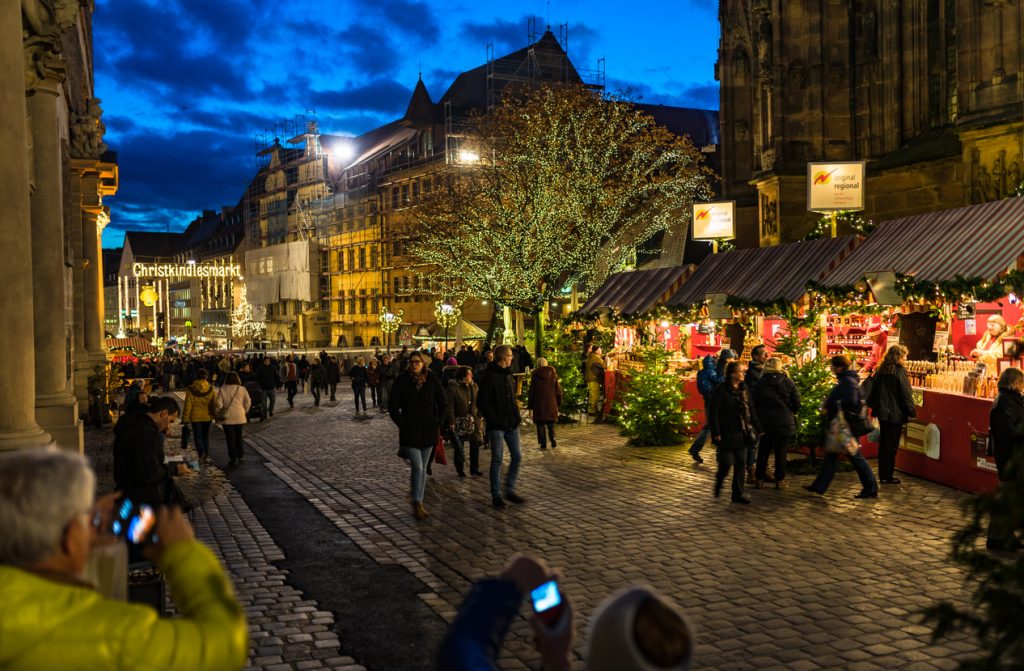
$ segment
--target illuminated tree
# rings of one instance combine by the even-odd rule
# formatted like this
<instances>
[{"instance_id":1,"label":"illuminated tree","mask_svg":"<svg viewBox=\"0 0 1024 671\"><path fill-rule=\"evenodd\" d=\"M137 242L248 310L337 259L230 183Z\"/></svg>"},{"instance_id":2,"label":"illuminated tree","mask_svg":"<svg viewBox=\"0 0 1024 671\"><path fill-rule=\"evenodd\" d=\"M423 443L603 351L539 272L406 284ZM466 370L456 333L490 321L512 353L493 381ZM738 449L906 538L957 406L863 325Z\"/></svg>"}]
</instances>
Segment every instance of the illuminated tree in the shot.
<instances>
[{"instance_id":1,"label":"illuminated tree","mask_svg":"<svg viewBox=\"0 0 1024 671\"><path fill-rule=\"evenodd\" d=\"M632 373L621 399L616 406L621 434L630 437L630 444L645 446L675 445L681 442L685 433L693 424L693 410L683 410L682 405L686 397L679 376L668 369L668 353L660 344L643 350L643 367Z\"/></svg>"},{"instance_id":2,"label":"illuminated tree","mask_svg":"<svg viewBox=\"0 0 1024 671\"><path fill-rule=\"evenodd\" d=\"M232 333L233 337L245 340L251 340L256 338L265 331L266 325L264 321L255 319L252 305L247 302L247 293L243 284L240 289L240 301L237 307L233 311L231 316L232 322Z\"/></svg>"},{"instance_id":3,"label":"illuminated tree","mask_svg":"<svg viewBox=\"0 0 1024 671\"><path fill-rule=\"evenodd\" d=\"M667 227L685 225L690 203L709 197L710 171L703 167L700 153L689 139L673 134L626 100L598 94L582 86L546 86L510 92L491 113L473 115L456 162L445 174L445 179L413 213L417 224L409 251L432 281L464 286L471 296L501 303L535 316L537 347L543 342L539 313L566 285L593 291L620 261L634 254L637 246Z\"/></svg>"}]
</instances>

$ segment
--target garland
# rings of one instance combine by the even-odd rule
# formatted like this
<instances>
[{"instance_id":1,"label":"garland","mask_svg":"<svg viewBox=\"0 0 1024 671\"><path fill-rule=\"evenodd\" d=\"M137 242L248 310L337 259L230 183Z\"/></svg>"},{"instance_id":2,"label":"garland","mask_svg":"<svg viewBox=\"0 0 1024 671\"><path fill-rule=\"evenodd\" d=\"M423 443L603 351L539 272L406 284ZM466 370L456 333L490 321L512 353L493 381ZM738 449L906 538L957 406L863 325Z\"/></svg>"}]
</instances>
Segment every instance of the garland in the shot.
<instances>
[{"instance_id":1,"label":"garland","mask_svg":"<svg viewBox=\"0 0 1024 671\"><path fill-rule=\"evenodd\" d=\"M994 302L1011 293L1021 293L1024 288L1024 271L1013 270L994 281L978 278L966 278L958 275L952 279L938 282L918 281L907 275L897 275L896 286L898 293L908 301L932 301L956 303L969 302Z\"/></svg>"},{"instance_id":2,"label":"garland","mask_svg":"<svg viewBox=\"0 0 1024 671\"><path fill-rule=\"evenodd\" d=\"M870 220L866 220L856 211L848 211L835 212L837 220L837 228L844 227L854 234L867 236L877 228L877 224ZM820 218L815 226L802 240L806 241L821 239L831 236L831 218L828 214Z\"/></svg>"}]
</instances>

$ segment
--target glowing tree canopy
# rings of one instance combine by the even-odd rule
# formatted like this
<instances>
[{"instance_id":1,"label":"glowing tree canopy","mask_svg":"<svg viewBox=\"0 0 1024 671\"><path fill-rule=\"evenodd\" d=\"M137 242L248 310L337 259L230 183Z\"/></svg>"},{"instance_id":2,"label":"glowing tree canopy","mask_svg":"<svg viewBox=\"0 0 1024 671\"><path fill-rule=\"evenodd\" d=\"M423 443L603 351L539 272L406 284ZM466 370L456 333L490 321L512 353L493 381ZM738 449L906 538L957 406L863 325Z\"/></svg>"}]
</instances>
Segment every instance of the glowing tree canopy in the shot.
<instances>
[{"instance_id":1,"label":"glowing tree canopy","mask_svg":"<svg viewBox=\"0 0 1024 671\"><path fill-rule=\"evenodd\" d=\"M690 203L710 197L709 170L701 166L702 157L689 139L671 133L625 99L600 95L584 87L558 85L511 91L492 112L473 116L456 165L451 166L444 181L414 213L418 225L410 247L412 256L427 268L434 282L464 287L467 294L536 314L566 286L574 285L590 291L598 286L609 272L633 256L638 245L671 226L686 226Z\"/></svg>"},{"instance_id":2,"label":"glowing tree canopy","mask_svg":"<svg viewBox=\"0 0 1024 671\"><path fill-rule=\"evenodd\" d=\"M243 284L240 289L240 300L239 305L232 311L232 333L233 337L247 340L254 339L261 335L266 330L266 325L264 321L255 319L252 305L248 304L246 290Z\"/></svg>"}]
</instances>

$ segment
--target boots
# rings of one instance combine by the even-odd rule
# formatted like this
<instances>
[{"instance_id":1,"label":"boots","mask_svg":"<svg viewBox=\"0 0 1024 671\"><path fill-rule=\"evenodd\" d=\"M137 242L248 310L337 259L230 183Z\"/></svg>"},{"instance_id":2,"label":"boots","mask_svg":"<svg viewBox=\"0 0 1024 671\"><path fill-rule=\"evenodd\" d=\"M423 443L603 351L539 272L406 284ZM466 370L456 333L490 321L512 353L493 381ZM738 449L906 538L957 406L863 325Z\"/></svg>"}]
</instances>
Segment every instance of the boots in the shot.
<instances>
[{"instance_id":1,"label":"boots","mask_svg":"<svg viewBox=\"0 0 1024 671\"><path fill-rule=\"evenodd\" d=\"M755 468L752 466L747 466L746 471L746 484L756 484L757 481L755 475Z\"/></svg>"},{"instance_id":2,"label":"boots","mask_svg":"<svg viewBox=\"0 0 1024 671\"><path fill-rule=\"evenodd\" d=\"M414 517L418 520L423 520L430 516L429 515L421 502L414 502L413 505Z\"/></svg>"},{"instance_id":3,"label":"boots","mask_svg":"<svg viewBox=\"0 0 1024 671\"><path fill-rule=\"evenodd\" d=\"M785 478L781 480L775 480L775 488L778 490L786 489L788 486L788 482Z\"/></svg>"}]
</instances>

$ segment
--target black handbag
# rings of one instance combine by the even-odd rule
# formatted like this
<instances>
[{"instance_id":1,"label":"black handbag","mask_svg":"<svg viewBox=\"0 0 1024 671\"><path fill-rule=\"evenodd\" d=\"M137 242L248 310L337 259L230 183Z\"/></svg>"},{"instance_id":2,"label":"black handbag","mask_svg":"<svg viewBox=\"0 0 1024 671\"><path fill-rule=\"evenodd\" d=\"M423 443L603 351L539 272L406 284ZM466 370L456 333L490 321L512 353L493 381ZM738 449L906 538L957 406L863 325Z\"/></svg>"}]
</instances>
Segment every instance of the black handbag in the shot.
<instances>
[{"instance_id":1,"label":"black handbag","mask_svg":"<svg viewBox=\"0 0 1024 671\"><path fill-rule=\"evenodd\" d=\"M859 412L846 414L846 419L852 434L857 437L863 436L872 432L877 427L876 420L868 416L868 409L866 404L862 402L860 406Z\"/></svg>"}]
</instances>

